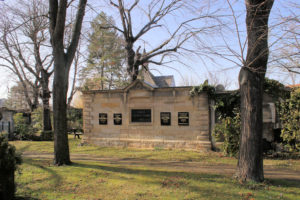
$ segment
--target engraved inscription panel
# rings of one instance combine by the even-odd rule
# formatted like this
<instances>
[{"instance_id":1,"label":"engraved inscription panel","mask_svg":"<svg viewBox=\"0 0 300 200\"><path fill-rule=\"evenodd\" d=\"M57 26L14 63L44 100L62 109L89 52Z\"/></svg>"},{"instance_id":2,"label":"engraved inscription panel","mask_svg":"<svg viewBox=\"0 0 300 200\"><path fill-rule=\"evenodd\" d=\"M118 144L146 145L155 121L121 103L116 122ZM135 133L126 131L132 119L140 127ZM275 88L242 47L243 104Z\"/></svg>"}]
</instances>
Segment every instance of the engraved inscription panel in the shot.
<instances>
[{"instance_id":1,"label":"engraved inscription panel","mask_svg":"<svg viewBox=\"0 0 300 200\"><path fill-rule=\"evenodd\" d=\"M160 115L161 121L161 125L163 126L167 126L171 125L171 113L169 112L161 112Z\"/></svg>"},{"instance_id":2,"label":"engraved inscription panel","mask_svg":"<svg viewBox=\"0 0 300 200\"><path fill-rule=\"evenodd\" d=\"M189 124L189 112L178 112L178 125L188 126Z\"/></svg>"},{"instance_id":3,"label":"engraved inscription panel","mask_svg":"<svg viewBox=\"0 0 300 200\"><path fill-rule=\"evenodd\" d=\"M114 117L114 125L122 125L122 114L120 113L115 113L113 117Z\"/></svg>"},{"instance_id":4,"label":"engraved inscription panel","mask_svg":"<svg viewBox=\"0 0 300 200\"><path fill-rule=\"evenodd\" d=\"M102 125L107 125L107 113L99 113L99 124Z\"/></svg>"},{"instance_id":5,"label":"engraved inscription panel","mask_svg":"<svg viewBox=\"0 0 300 200\"><path fill-rule=\"evenodd\" d=\"M132 109L131 112L131 122L151 122L151 109Z\"/></svg>"}]
</instances>

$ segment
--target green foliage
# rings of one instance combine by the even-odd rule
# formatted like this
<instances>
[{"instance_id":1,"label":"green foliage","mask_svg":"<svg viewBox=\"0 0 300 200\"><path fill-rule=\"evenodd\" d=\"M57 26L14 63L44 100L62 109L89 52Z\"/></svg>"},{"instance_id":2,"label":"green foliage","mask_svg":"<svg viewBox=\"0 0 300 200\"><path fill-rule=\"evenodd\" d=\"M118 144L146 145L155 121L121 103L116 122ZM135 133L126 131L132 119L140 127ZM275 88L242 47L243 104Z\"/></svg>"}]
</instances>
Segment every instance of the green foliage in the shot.
<instances>
[{"instance_id":1,"label":"green foliage","mask_svg":"<svg viewBox=\"0 0 300 200\"><path fill-rule=\"evenodd\" d=\"M17 168L17 166L21 164L22 163L21 154L17 153L15 148L13 145L9 144L7 140L4 136L0 134L0 199L13 199L15 191L14 173Z\"/></svg>"},{"instance_id":2,"label":"green foliage","mask_svg":"<svg viewBox=\"0 0 300 200\"><path fill-rule=\"evenodd\" d=\"M200 94L200 93L205 92L207 93L210 98L214 98L215 96L215 91L216 91L214 86L208 84L208 80L205 80L204 83L199 85L200 86L195 86L191 89L190 94L191 97L193 97Z\"/></svg>"},{"instance_id":3,"label":"green foliage","mask_svg":"<svg viewBox=\"0 0 300 200\"><path fill-rule=\"evenodd\" d=\"M217 119L221 120L227 118L227 117L231 117L231 118L235 117L238 112L239 114L240 104L240 94L239 90L235 90L237 91L233 91L226 93L221 93L216 95L215 100L215 108Z\"/></svg>"},{"instance_id":4,"label":"green foliage","mask_svg":"<svg viewBox=\"0 0 300 200\"><path fill-rule=\"evenodd\" d=\"M225 155L232 156L237 156L239 149L240 128L240 115L237 113L235 117L227 117L221 120L221 123L216 124L215 129L214 127L213 135L217 140L218 141L223 141L222 148L222 150Z\"/></svg>"},{"instance_id":5,"label":"green foliage","mask_svg":"<svg viewBox=\"0 0 300 200\"><path fill-rule=\"evenodd\" d=\"M18 139L25 140L32 139L32 138L34 134L34 129L32 127L28 122L28 118L24 117L23 114L24 113L16 113L13 118L14 118L14 120L15 132Z\"/></svg>"},{"instance_id":6,"label":"green foliage","mask_svg":"<svg viewBox=\"0 0 300 200\"><path fill-rule=\"evenodd\" d=\"M237 155L239 147L240 123L240 94L239 90L228 92L216 93L214 86L209 85L207 80L199 86L193 87L190 92L190 96L198 95L202 92L207 92L209 97L215 101L215 109L218 123L216 125L213 133L217 140L224 141L222 148L224 153L229 156L233 156ZM282 104L283 107L282 110L285 114L281 117L284 122L283 123L284 127L282 136L291 149L299 149L299 142L300 138L299 129L300 124L299 119L299 100L296 100L296 95L293 95L293 100L289 100L289 101ZM283 99L289 98L290 94L285 88L283 84L275 80L265 78L264 87L264 93L271 95L275 102Z\"/></svg>"},{"instance_id":7,"label":"green foliage","mask_svg":"<svg viewBox=\"0 0 300 200\"><path fill-rule=\"evenodd\" d=\"M43 108L41 107L39 107L33 111L31 115L32 122L32 126L36 132L44 130L43 129Z\"/></svg>"},{"instance_id":8,"label":"green foliage","mask_svg":"<svg viewBox=\"0 0 300 200\"><path fill-rule=\"evenodd\" d=\"M15 170L17 169L17 165L21 164L22 160L21 158L21 154L17 153L15 148L13 145L9 144L7 138L5 138L1 133L0 136L0 172L6 171Z\"/></svg>"},{"instance_id":9,"label":"green foliage","mask_svg":"<svg viewBox=\"0 0 300 200\"><path fill-rule=\"evenodd\" d=\"M215 106L216 114L220 123L217 123L214 129L213 134L216 139L223 142L222 146L222 150L225 155L232 156L236 156L238 152L239 148L240 123L239 106L240 108L240 95L239 91L236 91L227 93L217 94L214 86L208 84L207 79L204 83L199 86L193 87L190 92L190 96L198 95L202 92L207 92L209 98L215 100Z\"/></svg>"},{"instance_id":10,"label":"green foliage","mask_svg":"<svg viewBox=\"0 0 300 200\"><path fill-rule=\"evenodd\" d=\"M282 129L281 136L282 137L286 147L292 152L295 151L300 151L300 88L291 93L291 97L280 103L280 117L282 125Z\"/></svg>"},{"instance_id":11,"label":"green foliage","mask_svg":"<svg viewBox=\"0 0 300 200\"><path fill-rule=\"evenodd\" d=\"M5 136L3 137L7 138L9 137L9 133L6 131L2 131L1 133L0 131L0 135Z\"/></svg>"},{"instance_id":12,"label":"green foliage","mask_svg":"<svg viewBox=\"0 0 300 200\"><path fill-rule=\"evenodd\" d=\"M265 78L264 85L264 92L268 94L277 100L280 98L284 99L289 98L290 94L290 92L286 90L284 85L277 81L272 79Z\"/></svg>"},{"instance_id":13,"label":"green foliage","mask_svg":"<svg viewBox=\"0 0 300 200\"><path fill-rule=\"evenodd\" d=\"M68 129L83 129L83 122L82 113L82 109L79 109L71 107L72 108L68 108L67 113L68 125Z\"/></svg>"},{"instance_id":14,"label":"green foliage","mask_svg":"<svg viewBox=\"0 0 300 200\"><path fill-rule=\"evenodd\" d=\"M118 35L115 29L109 28L104 28L115 24L112 18L108 16L103 12L102 12L91 22L92 32L89 36L90 43L88 47L89 54L87 66L83 69L80 75L82 80L85 82L83 86L84 90L93 89L105 89L120 88L124 87L124 84L128 83L128 78L126 70L123 66L125 56L124 43L123 39Z\"/></svg>"}]
</instances>

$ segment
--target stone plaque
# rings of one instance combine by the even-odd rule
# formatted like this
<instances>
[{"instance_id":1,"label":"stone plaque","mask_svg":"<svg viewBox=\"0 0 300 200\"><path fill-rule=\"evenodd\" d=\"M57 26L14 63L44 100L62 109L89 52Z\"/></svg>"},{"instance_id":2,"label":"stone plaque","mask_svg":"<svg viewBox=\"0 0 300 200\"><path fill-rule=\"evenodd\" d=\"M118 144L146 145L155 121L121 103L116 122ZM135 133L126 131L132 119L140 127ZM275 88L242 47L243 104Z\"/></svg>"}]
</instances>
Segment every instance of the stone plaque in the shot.
<instances>
[{"instance_id":1,"label":"stone plaque","mask_svg":"<svg viewBox=\"0 0 300 200\"><path fill-rule=\"evenodd\" d=\"M107 125L107 113L99 113L99 124L102 125Z\"/></svg>"},{"instance_id":2,"label":"stone plaque","mask_svg":"<svg viewBox=\"0 0 300 200\"><path fill-rule=\"evenodd\" d=\"M171 113L169 112L161 112L160 115L161 121L161 125L163 125L167 126L171 125Z\"/></svg>"},{"instance_id":3,"label":"stone plaque","mask_svg":"<svg viewBox=\"0 0 300 200\"><path fill-rule=\"evenodd\" d=\"M113 115L114 119L114 125L122 125L122 114L120 113L116 113Z\"/></svg>"},{"instance_id":4,"label":"stone plaque","mask_svg":"<svg viewBox=\"0 0 300 200\"><path fill-rule=\"evenodd\" d=\"M151 122L151 109L132 109L131 112L131 122Z\"/></svg>"},{"instance_id":5,"label":"stone plaque","mask_svg":"<svg viewBox=\"0 0 300 200\"><path fill-rule=\"evenodd\" d=\"M189 124L189 112L178 112L178 125L183 125L188 126Z\"/></svg>"}]
</instances>

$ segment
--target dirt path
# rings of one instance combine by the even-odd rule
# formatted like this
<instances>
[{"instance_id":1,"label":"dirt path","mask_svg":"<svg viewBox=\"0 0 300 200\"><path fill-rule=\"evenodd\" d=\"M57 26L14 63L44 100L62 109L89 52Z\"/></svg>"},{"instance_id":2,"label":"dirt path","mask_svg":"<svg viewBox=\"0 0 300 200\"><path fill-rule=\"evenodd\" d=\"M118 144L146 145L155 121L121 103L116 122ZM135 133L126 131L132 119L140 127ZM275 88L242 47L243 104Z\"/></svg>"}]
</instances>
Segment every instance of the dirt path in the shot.
<instances>
[{"instance_id":1,"label":"dirt path","mask_svg":"<svg viewBox=\"0 0 300 200\"><path fill-rule=\"evenodd\" d=\"M116 158L110 158L98 157L85 154L71 154L71 160L76 161L98 161L102 163L118 165L127 166L127 167L134 166L142 166L154 168L159 169L165 169L171 171L193 172L202 173L220 174L230 176L234 174L235 170L235 166L231 165L220 164L210 165L206 165L201 162L176 161L164 161L158 160L138 159L134 159L128 158L124 159ZM265 178L280 179L300 180L300 171L289 169L283 168L285 169L277 168L273 166L264 166L264 172ZM41 153L37 154L30 152L24 152L23 156L28 158L43 159L53 159L53 153Z\"/></svg>"}]
</instances>

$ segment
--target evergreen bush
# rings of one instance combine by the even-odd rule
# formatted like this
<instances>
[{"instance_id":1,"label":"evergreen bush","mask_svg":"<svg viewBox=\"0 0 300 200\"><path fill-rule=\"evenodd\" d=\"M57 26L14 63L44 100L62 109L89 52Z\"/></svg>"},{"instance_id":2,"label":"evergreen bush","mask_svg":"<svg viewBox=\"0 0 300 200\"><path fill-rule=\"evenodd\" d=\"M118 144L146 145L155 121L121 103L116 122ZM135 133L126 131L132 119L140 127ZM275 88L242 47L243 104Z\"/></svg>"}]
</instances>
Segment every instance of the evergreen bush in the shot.
<instances>
[{"instance_id":1,"label":"evergreen bush","mask_svg":"<svg viewBox=\"0 0 300 200\"><path fill-rule=\"evenodd\" d=\"M17 166L21 164L22 160L20 154L16 152L16 150L14 146L9 144L7 140L4 136L0 134L0 199L3 200L10 200L14 198L15 188L14 176L14 172L17 170Z\"/></svg>"},{"instance_id":2,"label":"evergreen bush","mask_svg":"<svg viewBox=\"0 0 300 200\"><path fill-rule=\"evenodd\" d=\"M224 154L228 156L237 156L237 155L239 151L240 128L240 117L238 113L237 113L235 117L227 117L224 119L222 119L220 123L216 124L213 132L213 136L215 137L217 141L221 141L223 142L222 147L221 147Z\"/></svg>"},{"instance_id":3,"label":"evergreen bush","mask_svg":"<svg viewBox=\"0 0 300 200\"><path fill-rule=\"evenodd\" d=\"M280 117L282 125L281 136L283 140L285 147L287 147L288 151L293 152L299 152L300 150L300 88L298 88L298 89L292 92L290 98L280 103Z\"/></svg>"},{"instance_id":4,"label":"evergreen bush","mask_svg":"<svg viewBox=\"0 0 300 200\"><path fill-rule=\"evenodd\" d=\"M34 134L34 130L32 126L27 122L28 119L22 115L24 114L22 113L16 113L13 118L14 118L14 121L15 131L17 139L24 140L30 140L32 139Z\"/></svg>"}]
</instances>

